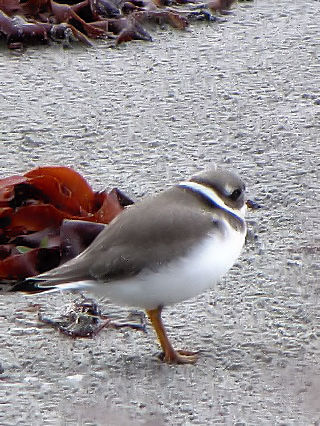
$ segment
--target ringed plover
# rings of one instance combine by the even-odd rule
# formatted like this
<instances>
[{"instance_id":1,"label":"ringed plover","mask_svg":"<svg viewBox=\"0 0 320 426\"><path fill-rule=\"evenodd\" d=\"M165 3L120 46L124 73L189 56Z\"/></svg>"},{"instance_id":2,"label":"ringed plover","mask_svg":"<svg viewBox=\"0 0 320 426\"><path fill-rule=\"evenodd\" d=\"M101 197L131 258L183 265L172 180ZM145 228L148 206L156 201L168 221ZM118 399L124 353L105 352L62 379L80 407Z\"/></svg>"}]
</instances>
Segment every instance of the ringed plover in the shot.
<instances>
[{"instance_id":1,"label":"ringed plover","mask_svg":"<svg viewBox=\"0 0 320 426\"><path fill-rule=\"evenodd\" d=\"M25 281L28 288L33 285L35 291L53 291L59 289L87 289L108 298L117 304L138 307L145 309L158 337L163 353L163 360L168 363L184 364L196 362L197 353L193 352L175 350L169 340L161 318L161 313L164 306L174 304L193 297L213 287L217 282L232 266L239 256L245 241L246 231L245 214L246 210L245 185L238 176L224 169L212 168L172 187L158 194L144 199L129 207L117 216L96 238L87 249L73 259L54 269ZM23 290L23 285L19 284L19 290Z\"/></svg>"}]
</instances>

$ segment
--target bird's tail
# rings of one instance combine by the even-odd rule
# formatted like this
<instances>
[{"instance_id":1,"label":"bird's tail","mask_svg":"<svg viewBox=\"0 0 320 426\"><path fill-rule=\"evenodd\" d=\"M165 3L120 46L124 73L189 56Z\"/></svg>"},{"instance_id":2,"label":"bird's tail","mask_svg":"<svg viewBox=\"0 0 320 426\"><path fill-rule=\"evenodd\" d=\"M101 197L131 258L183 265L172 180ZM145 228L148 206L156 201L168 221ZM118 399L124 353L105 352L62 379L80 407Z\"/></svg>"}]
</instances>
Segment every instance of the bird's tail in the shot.
<instances>
[{"instance_id":1,"label":"bird's tail","mask_svg":"<svg viewBox=\"0 0 320 426\"><path fill-rule=\"evenodd\" d=\"M20 281L0 281L0 294L12 292L21 292L29 294L33 294L47 292L52 292L62 290L76 290L82 288L86 288L92 286L92 277L88 276L86 265L79 262L74 265L74 258L64 264L34 277L27 278Z\"/></svg>"},{"instance_id":2,"label":"bird's tail","mask_svg":"<svg viewBox=\"0 0 320 426\"><path fill-rule=\"evenodd\" d=\"M9 281L0 281L0 294L3 294L15 292L20 292L28 294L35 294L45 292L51 292L59 290L53 286L41 287L41 281L34 279L23 279L25 280L11 282Z\"/></svg>"}]
</instances>

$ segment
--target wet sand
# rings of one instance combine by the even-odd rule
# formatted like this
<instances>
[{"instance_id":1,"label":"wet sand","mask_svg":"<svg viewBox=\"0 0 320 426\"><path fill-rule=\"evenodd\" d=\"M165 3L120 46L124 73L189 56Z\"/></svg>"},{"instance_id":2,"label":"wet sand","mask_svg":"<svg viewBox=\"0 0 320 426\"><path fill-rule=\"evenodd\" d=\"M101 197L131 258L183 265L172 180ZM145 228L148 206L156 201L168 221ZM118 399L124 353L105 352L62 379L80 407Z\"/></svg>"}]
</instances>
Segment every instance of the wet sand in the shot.
<instances>
[{"instance_id":1,"label":"wet sand","mask_svg":"<svg viewBox=\"0 0 320 426\"><path fill-rule=\"evenodd\" d=\"M104 330L96 338L72 340L47 327L39 326L36 313L29 309L29 303L38 303L48 316L64 309L77 296L69 294L45 295L34 297L20 295L0 296L0 361L3 371L0 377L0 425L194 425L198 424L257 425L315 425L320 423L320 317L319 264L320 77L319 0L298 0L294 2L260 0L252 3L240 3L224 24L195 24L186 32L157 29L152 31L154 43L133 42L111 50L102 40L91 49L76 48L64 51L60 46L29 48L23 56L16 56L2 48L0 56L1 176L20 173L41 164L68 165L82 173L97 190L117 186L136 198L158 191L213 163L235 169L245 179L250 196L263 205L263 209L248 215L249 228L256 238L250 240L237 264L213 291L166 309L164 319L176 347L203 351L196 366L169 366L160 363L156 356L158 349L153 330L149 326L147 335L131 330ZM103 302L103 309L107 312L118 308Z\"/></svg>"}]
</instances>

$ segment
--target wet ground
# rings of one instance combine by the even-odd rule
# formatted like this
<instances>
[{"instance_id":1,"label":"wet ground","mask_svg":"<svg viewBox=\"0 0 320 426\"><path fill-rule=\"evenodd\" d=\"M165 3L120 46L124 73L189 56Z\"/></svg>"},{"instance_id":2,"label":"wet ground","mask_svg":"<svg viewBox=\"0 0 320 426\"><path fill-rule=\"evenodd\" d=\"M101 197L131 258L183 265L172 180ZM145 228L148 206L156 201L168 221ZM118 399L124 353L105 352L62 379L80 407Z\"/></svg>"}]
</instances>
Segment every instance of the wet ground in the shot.
<instances>
[{"instance_id":1,"label":"wet ground","mask_svg":"<svg viewBox=\"0 0 320 426\"><path fill-rule=\"evenodd\" d=\"M37 322L36 303L48 317L64 310L76 296L68 294L28 297L22 295L2 296L0 300L0 425L212 425L320 425L320 309L319 264L320 74L319 1L311 0L258 0L252 3L241 3L224 24L196 24L186 32L158 29L152 32L155 43L132 43L110 50L102 40L95 48L64 50L59 46L31 48L21 57L0 49L1 177L22 172L38 165L53 164L72 166L82 173L97 190L117 186L137 198L161 189L213 163L235 169L246 181L250 195L263 205L263 209L249 215L249 227L256 237L250 240L238 263L213 291L166 310L164 318L176 347L203 351L196 366L169 366L160 363L156 357L158 349L152 328L146 334L133 330L104 330L94 339L70 339ZM112 312L118 308L103 302L103 310Z\"/></svg>"}]
</instances>

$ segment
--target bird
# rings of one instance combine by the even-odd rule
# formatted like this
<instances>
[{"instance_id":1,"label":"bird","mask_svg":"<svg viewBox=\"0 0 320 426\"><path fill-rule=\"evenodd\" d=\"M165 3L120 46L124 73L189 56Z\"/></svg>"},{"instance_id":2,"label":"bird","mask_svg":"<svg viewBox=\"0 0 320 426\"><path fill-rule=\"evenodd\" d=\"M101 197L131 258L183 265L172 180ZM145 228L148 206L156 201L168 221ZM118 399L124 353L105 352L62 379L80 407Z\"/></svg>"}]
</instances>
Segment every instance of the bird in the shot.
<instances>
[{"instance_id":1,"label":"bird","mask_svg":"<svg viewBox=\"0 0 320 426\"><path fill-rule=\"evenodd\" d=\"M245 185L240 177L232 171L214 166L162 191L144 198L128 207L103 229L89 246L76 257L49 271L27 279L12 290L31 292L50 292L58 290L87 290L116 304L144 309L155 331L162 349L162 360L169 364L194 364L200 356L198 352L174 349L162 320L163 308L197 296L207 290L214 288L215 284L225 275L237 260L244 246L247 229L245 218L247 207Z\"/></svg>"}]
</instances>

